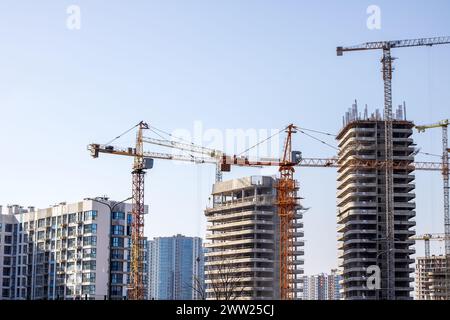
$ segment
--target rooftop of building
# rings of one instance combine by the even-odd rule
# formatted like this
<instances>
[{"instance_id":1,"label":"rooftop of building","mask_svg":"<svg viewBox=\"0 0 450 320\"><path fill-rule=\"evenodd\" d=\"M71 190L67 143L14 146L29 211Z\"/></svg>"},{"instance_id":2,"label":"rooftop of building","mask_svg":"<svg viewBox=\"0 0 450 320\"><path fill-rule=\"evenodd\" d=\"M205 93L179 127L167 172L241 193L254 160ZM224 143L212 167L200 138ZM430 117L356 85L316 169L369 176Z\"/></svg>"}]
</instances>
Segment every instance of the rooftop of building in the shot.
<instances>
[{"instance_id":1,"label":"rooftop of building","mask_svg":"<svg viewBox=\"0 0 450 320\"><path fill-rule=\"evenodd\" d=\"M342 119L342 127L335 139L340 139L344 133L354 126L359 125L365 123L369 123L384 122L384 117L382 113L381 113L379 109L375 109L375 112L369 114L368 107L366 104L363 113L361 113L358 108L358 102L355 100L354 104L348 110L344 115ZM394 123L399 124L404 124L410 128L414 128L414 123L406 119L406 108L405 104L398 106L396 110L393 113L393 119Z\"/></svg>"},{"instance_id":2,"label":"rooftop of building","mask_svg":"<svg viewBox=\"0 0 450 320\"><path fill-rule=\"evenodd\" d=\"M226 192L230 192L240 190L247 188L252 188L255 186L268 187L268 188L272 187L274 182L276 178L269 176L249 176L247 177L239 178L225 181L216 183L213 186L212 195L214 195Z\"/></svg>"}]
</instances>

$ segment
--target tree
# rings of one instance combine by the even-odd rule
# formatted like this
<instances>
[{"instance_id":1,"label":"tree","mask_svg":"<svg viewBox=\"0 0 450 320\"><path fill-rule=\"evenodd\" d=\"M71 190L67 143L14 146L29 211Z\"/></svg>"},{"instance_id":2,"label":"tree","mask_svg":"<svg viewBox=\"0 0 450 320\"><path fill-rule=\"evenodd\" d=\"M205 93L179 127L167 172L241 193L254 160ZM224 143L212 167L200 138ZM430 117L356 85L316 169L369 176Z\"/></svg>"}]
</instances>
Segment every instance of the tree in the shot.
<instances>
[{"instance_id":1,"label":"tree","mask_svg":"<svg viewBox=\"0 0 450 320\"><path fill-rule=\"evenodd\" d=\"M199 298L198 300L206 300L207 297L205 285L203 280L204 279L196 275L193 275L192 279L192 283L185 285L187 286L195 292L196 292Z\"/></svg>"},{"instance_id":2,"label":"tree","mask_svg":"<svg viewBox=\"0 0 450 320\"><path fill-rule=\"evenodd\" d=\"M208 258L209 262L205 266L206 279L208 280L207 287L212 290L212 298L215 300L238 300L242 298L242 294L245 288L245 284L243 282L244 278L244 274L238 270L243 267L237 262L238 256L227 256L222 253L217 256L209 256Z\"/></svg>"}]
</instances>

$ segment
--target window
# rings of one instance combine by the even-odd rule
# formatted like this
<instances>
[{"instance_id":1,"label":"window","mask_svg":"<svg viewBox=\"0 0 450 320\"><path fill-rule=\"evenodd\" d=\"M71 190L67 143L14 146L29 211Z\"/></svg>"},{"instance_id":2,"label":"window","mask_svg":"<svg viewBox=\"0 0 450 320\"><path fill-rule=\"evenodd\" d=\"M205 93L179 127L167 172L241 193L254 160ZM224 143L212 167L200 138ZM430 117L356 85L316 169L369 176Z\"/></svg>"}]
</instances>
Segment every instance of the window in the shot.
<instances>
[{"instance_id":1,"label":"window","mask_svg":"<svg viewBox=\"0 0 450 320\"><path fill-rule=\"evenodd\" d=\"M4 239L5 244L12 244L12 236L5 236L5 241Z\"/></svg>"},{"instance_id":2,"label":"window","mask_svg":"<svg viewBox=\"0 0 450 320\"><path fill-rule=\"evenodd\" d=\"M10 267L4 267L3 270L3 276L10 276L10 271L11 271Z\"/></svg>"},{"instance_id":3,"label":"window","mask_svg":"<svg viewBox=\"0 0 450 320\"><path fill-rule=\"evenodd\" d=\"M11 246L4 246L4 254L9 254L7 255L11 254Z\"/></svg>"},{"instance_id":4,"label":"window","mask_svg":"<svg viewBox=\"0 0 450 320\"><path fill-rule=\"evenodd\" d=\"M122 284L123 282L123 274L119 273L113 273L111 277L112 284Z\"/></svg>"},{"instance_id":5,"label":"window","mask_svg":"<svg viewBox=\"0 0 450 320\"><path fill-rule=\"evenodd\" d=\"M128 213L127 218L127 225L131 225L132 221L132 214L130 213Z\"/></svg>"},{"instance_id":6,"label":"window","mask_svg":"<svg viewBox=\"0 0 450 320\"><path fill-rule=\"evenodd\" d=\"M124 259L124 255L123 250L113 249L111 253L112 259Z\"/></svg>"},{"instance_id":7,"label":"window","mask_svg":"<svg viewBox=\"0 0 450 320\"><path fill-rule=\"evenodd\" d=\"M123 212L113 212L112 215L112 219L115 220L125 220L125 213Z\"/></svg>"},{"instance_id":8,"label":"window","mask_svg":"<svg viewBox=\"0 0 450 320\"><path fill-rule=\"evenodd\" d=\"M9 298L9 289L2 289L2 297L5 298Z\"/></svg>"},{"instance_id":9,"label":"window","mask_svg":"<svg viewBox=\"0 0 450 320\"><path fill-rule=\"evenodd\" d=\"M93 272L89 272L87 273L83 273L82 276L82 282L95 282L96 276L97 275Z\"/></svg>"},{"instance_id":10,"label":"window","mask_svg":"<svg viewBox=\"0 0 450 320\"><path fill-rule=\"evenodd\" d=\"M74 250L70 250L69 252L68 250L67 257L68 259L72 259L76 257L76 251Z\"/></svg>"},{"instance_id":11,"label":"window","mask_svg":"<svg viewBox=\"0 0 450 320\"><path fill-rule=\"evenodd\" d=\"M111 270L113 271L117 271L122 272L123 270L123 262L116 261L112 261L111 264Z\"/></svg>"},{"instance_id":12,"label":"window","mask_svg":"<svg viewBox=\"0 0 450 320\"><path fill-rule=\"evenodd\" d=\"M96 261L94 260L90 260L92 261L87 261L83 262L83 270L95 270L96 268Z\"/></svg>"},{"instance_id":13,"label":"window","mask_svg":"<svg viewBox=\"0 0 450 320\"><path fill-rule=\"evenodd\" d=\"M44 239L45 235L45 232L43 231L39 231L37 235L37 239L40 240Z\"/></svg>"},{"instance_id":14,"label":"window","mask_svg":"<svg viewBox=\"0 0 450 320\"><path fill-rule=\"evenodd\" d=\"M83 250L83 258L96 258L96 248L88 248Z\"/></svg>"},{"instance_id":15,"label":"window","mask_svg":"<svg viewBox=\"0 0 450 320\"><path fill-rule=\"evenodd\" d=\"M97 216L97 211L93 210L89 211L85 211L84 214L84 221L95 220Z\"/></svg>"},{"instance_id":16,"label":"window","mask_svg":"<svg viewBox=\"0 0 450 320\"><path fill-rule=\"evenodd\" d=\"M76 245L76 239L72 238L70 239L68 239L67 243L67 247L72 248L70 247L75 247Z\"/></svg>"},{"instance_id":17,"label":"window","mask_svg":"<svg viewBox=\"0 0 450 320\"><path fill-rule=\"evenodd\" d=\"M113 237L112 240L112 247L124 247L124 239L122 238Z\"/></svg>"},{"instance_id":18,"label":"window","mask_svg":"<svg viewBox=\"0 0 450 320\"><path fill-rule=\"evenodd\" d=\"M83 245L86 246L90 245L92 246L96 246L97 242L97 237L95 236L85 236L87 237L83 237Z\"/></svg>"},{"instance_id":19,"label":"window","mask_svg":"<svg viewBox=\"0 0 450 320\"><path fill-rule=\"evenodd\" d=\"M112 227L112 234L115 235L124 235L124 226L120 225L115 225L113 226Z\"/></svg>"},{"instance_id":20,"label":"window","mask_svg":"<svg viewBox=\"0 0 450 320\"><path fill-rule=\"evenodd\" d=\"M120 286L111 286L111 294L114 296L122 296L122 287Z\"/></svg>"},{"instance_id":21,"label":"window","mask_svg":"<svg viewBox=\"0 0 450 320\"><path fill-rule=\"evenodd\" d=\"M75 223L76 221L76 213L71 213L73 214L69 214L68 217L68 223Z\"/></svg>"},{"instance_id":22,"label":"window","mask_svg":"<svg viewBox=\"0 0 450 320\"><path fill-rule=\"evenodd\" d=\"M69 227L68 230L68 236L75 236L76 234L76 227Z\"/></svg>"},{"instance_id":23,"label":"window","mask_svg":"<svg viewBox=\"0 0 450 320\"><path fill-rule=\"evenodd\" d=\"M6 265L10 265L11 263L11 257L4 257L3 264Z\"/></svg>"},{"instance_id":24,"label":"window","mask_svg":"<svg viewBox=\"0 0 450 320\"><path fill-rule=\"evenodd\" d=\"M10 279L8 278L3 278L3 286L5 287L9 287L10 285Z\"/></svg>"},{"instance_id":25,"label":"window","mask_svg":"<svg viewBox=\"0 0 450 320\"><path fill-rule=\"evenodd\" d=\"M83 285L82 288L82 294L93 294L91 295L95 294L95 285Z\"/></svg>"},{"instance_id":26,"label":"window","mask_svg":"<svg viewBox=\"0 0 450 320\"><path fill-rule=\"evenodd\" d=\"M12 224L6 224L5 227L5 232L12 232Z\"/></svg>"},{"instance_id":27,"label":"window","mask_svg":"<svg viewBox=\"0 0 450 320\"><path fill-rule=\"evenodd\" d=\"M39 219L38 222L38 228L45 227L45 219L43 218L44 219Z\"/></svg>"},{"instance_id":28,"label":"window","mask_svg":"<svg viewBox=\"0 0 450 320\"><path fill-rule=\"evenodd\" d=\"M85 234L89 233L96 234L97 232L97 224L86 224L88 225L84 225L84 232Z\"/></svg>"}]
</instances>

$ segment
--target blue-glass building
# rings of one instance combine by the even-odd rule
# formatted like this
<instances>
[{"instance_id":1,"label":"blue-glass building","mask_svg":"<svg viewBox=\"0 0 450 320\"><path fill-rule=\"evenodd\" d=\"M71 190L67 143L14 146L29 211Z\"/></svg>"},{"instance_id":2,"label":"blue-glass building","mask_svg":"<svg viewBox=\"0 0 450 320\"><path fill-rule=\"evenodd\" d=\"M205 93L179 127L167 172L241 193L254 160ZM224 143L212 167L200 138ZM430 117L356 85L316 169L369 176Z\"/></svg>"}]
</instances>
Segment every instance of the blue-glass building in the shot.
<instances>
[{"instance_id":1,"label":"blue-glass building","mask_svg":"<svg viewBox=\"0 0 450 320\"><path fill-rule=\"evenodd\" d=\"M149 294L149 299L166 300L187 300L202 299L202 293L204 289L204 276L203 272L204 264L204 260L202 248L202 239L197 237L186 237L182 235L178 235L171 237L159 237L148 242L148 250Z\"/></svg>"}]
</instances>

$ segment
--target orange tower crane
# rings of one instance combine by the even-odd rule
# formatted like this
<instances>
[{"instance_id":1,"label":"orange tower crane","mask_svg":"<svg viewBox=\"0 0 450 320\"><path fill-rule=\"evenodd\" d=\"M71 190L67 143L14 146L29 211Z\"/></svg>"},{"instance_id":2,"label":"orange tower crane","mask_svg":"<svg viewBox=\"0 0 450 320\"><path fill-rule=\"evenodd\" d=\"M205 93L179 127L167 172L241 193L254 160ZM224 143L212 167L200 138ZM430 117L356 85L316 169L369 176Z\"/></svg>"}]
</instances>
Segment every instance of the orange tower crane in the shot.
<instances>
[{"instance_id":1,"label":"orange tower crane","mask_svg":"<svg viewBox=\"0 0 450 320\"><path fill-rule=\"evenodd\" d=\"M296 163L292 160L292 134L295 133L295 126L291 124L287 127L286 131L287 135L283 151L283 157L279 167L280 177L276 183L278 213L280 221L279 234L280 239L279 243L280 261L279 275L280 287L280 298L283 300L290 300L295 298L294 286L295 286L295 269L294 258L295 260L294 234L293 223L296 217L299 206L297 192L299 188L294 178L295 167Z\"/></svg>"}]
</instances>

